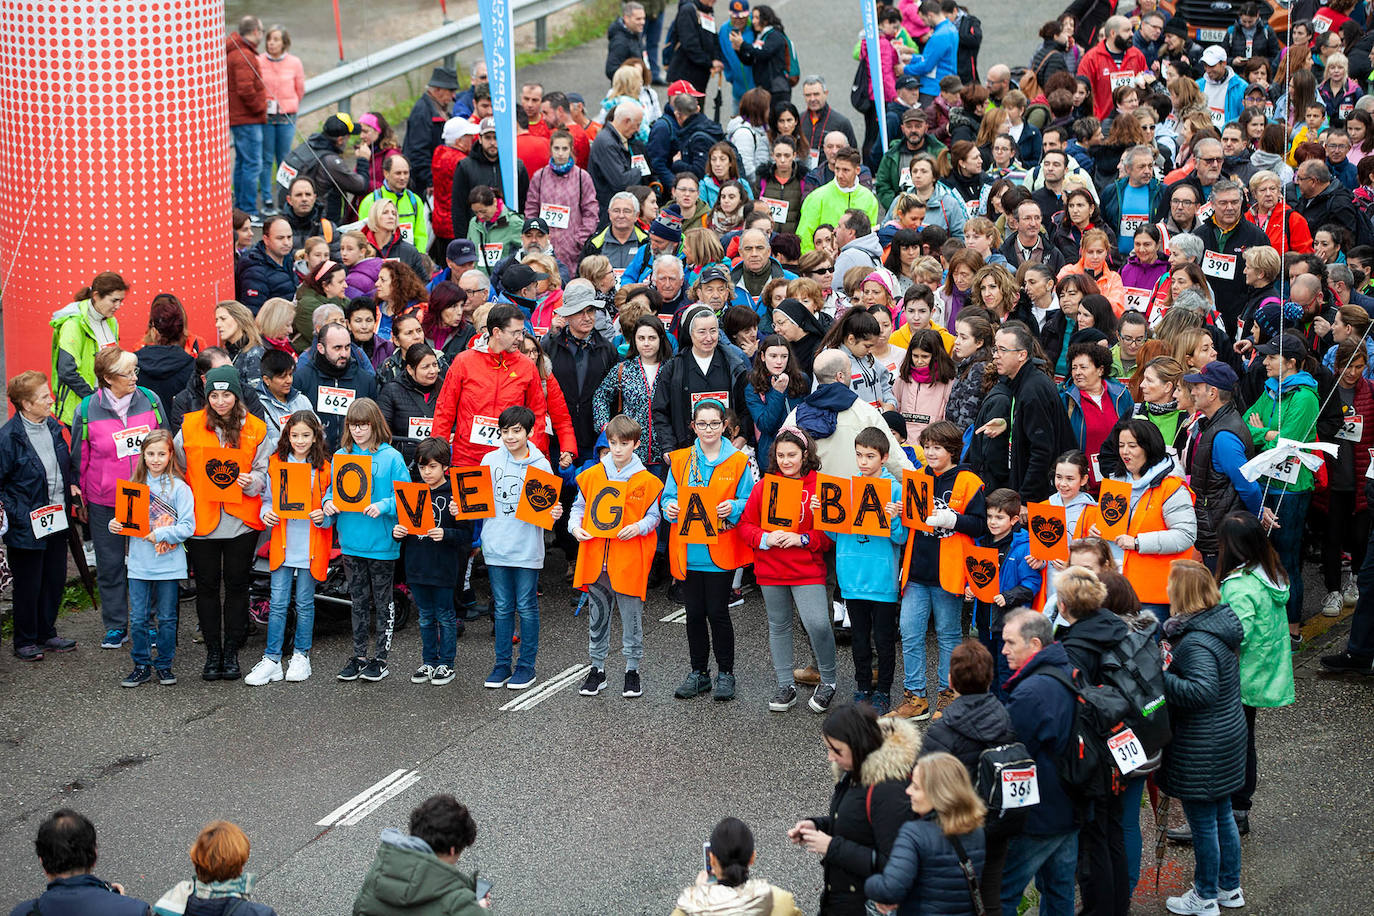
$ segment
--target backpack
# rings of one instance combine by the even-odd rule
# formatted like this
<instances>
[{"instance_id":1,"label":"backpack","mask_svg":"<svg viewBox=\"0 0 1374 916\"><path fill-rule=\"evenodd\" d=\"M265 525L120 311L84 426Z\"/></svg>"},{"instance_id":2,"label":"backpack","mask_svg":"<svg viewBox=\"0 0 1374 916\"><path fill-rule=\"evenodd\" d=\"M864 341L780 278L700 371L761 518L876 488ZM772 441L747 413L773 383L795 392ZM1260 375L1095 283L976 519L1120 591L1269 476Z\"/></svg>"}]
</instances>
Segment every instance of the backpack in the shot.
<instances>
[{"instance_id":1,"label":"backpack","mask_svg":"<svg viewBox=\"0 0 1374 916\"><path fill-rule=\"evenodd\" d=\"M1104 800L1119 793L1112 778L1111 752L1096 725L1093 712L1077 682L1077 670L1072 677L1055 666L1046 666L1042 673L1060 683L1071 693L1074 700L1069 740L1065 751L1055 754L1055 764L1062 787L1072 802L1082 804Z\"/></svg>"},{"instance_id":2,"label":"backpack","mask_svg":"<svg viewBox=\"0 0 1374 916\"><path fill-rule=\"evenodd\" d=\"M874 100L869 93L869 77L867 61L861 58L858 63L855 75L851 86L850 99L852 107L861 114L866 114L874 109Z\"/></svg>"},{"instance_id":3,"label":"backpack","mask_svg":"<svg viewBox=\"0 0 1374 916\"><path fill-rule=\"evenodd\" d=\"M695 118L689 123L695 125L688 131L680 132L678 136L679 147L681 152L681 162L687 164L700 180L705 176L709 151L715 144L722 141L729 142L721 126L708 118ZM736 148L736 161L739 161L739 154Z\"/></svg>"},{"instance_id":4,"label":"backpack","mask_svg":"<svg viewBox=\"0 0 1374 916\"><path fill-rule=\"evenodd\" d=\"M1016 741L984 749L979 755L974 788L987 807L985 828L999 835L1009 836L1020 832L1027 815L1026 809L1039 803L1039 793L1035 761L1023 743Z\"/></svg>"},{"instance_id":5,"label":"backpack","mask_svg":"<svg viewBox=\"0 0 1374 916\"><path fill-rule=\"evenodd\" d=\"M787 44L786 62L787 80L790 87L795 87L800 81L800 71L794 44L791 38L784 33Z\"/></svg>"},{"instance_id":6,"label":"backpack","mask_svg":"<svg viewBox=\"0 0 1374 916\"><path fill-rule=\"evenodd\" d=\"M1164 694L1163 662L1152 628L1144 633L1131 630L1121 642L1103 655L1101 662L1101 685L1081 687L1096 720L1098 729L1114 752L1114 775L1143 775L1157 769L1165 746L1170 742L1172 735ZM1146 761L1123 772L1135 752L1126 746L1132 739L1126 736L1127 732L1134 736ZM1123 745L1118 754L1114 745Z\"/></svg>"}]
</instances>

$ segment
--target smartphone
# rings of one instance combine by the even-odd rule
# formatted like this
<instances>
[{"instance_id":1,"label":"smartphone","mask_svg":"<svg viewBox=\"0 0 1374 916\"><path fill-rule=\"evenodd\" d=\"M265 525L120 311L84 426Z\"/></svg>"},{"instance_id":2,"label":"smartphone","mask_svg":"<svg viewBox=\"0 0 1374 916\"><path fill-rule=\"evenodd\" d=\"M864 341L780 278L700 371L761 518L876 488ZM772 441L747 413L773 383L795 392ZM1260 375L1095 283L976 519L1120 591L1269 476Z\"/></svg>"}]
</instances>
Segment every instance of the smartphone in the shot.
<instances>
[{"instance_id":1,"label":"smartphone","mask_svg":"<svg viewBox=\"0 0 1374 916\"><path fill-rule=\"evenodd\" d=\"M713 877L711 870L710 857L710 853L711 845L709 841L705 841L702 845L703 853L703 868L707 875Z\"/></svg>"},{"instance_id":2,"label":"smartphone","mask_svg":"<svg viewBox=\"0 0 1374 916\"><path fill-rule=\"evenodd\" d=\"M478 878L476 882L475 892L477 900L483 900L491 890L493 886L492 882L486 879Z\"/></svg>"}]
</instances>

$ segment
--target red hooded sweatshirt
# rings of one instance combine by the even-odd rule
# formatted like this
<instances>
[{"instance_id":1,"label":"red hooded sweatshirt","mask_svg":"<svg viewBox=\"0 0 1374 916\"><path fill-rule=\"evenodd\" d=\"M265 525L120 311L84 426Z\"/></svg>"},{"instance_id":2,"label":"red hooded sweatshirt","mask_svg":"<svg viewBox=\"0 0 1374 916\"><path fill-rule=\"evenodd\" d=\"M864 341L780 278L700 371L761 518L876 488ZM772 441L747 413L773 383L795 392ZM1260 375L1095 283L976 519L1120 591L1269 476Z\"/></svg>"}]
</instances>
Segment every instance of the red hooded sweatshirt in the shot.
<instances>
[{"instance_id":1,"label":"red hooded sweatshirt","mask_svg":"<svg viewBox=\"0 0 1374 916\"><path fill-rule=\"evenodd\" d=\"M797 533L809 535L811 541L807 547L759 548L767 534L759 523L765 486L756 486L751 494L738 524L738 529L742 538L754 551L755 576L759 585L797 585L824 584L826 579L825 553L831 545L829 537L823 532L814 530L810 504L816 485L815 472L803 477L801 518Z\"/></svg>"}]
</instances>

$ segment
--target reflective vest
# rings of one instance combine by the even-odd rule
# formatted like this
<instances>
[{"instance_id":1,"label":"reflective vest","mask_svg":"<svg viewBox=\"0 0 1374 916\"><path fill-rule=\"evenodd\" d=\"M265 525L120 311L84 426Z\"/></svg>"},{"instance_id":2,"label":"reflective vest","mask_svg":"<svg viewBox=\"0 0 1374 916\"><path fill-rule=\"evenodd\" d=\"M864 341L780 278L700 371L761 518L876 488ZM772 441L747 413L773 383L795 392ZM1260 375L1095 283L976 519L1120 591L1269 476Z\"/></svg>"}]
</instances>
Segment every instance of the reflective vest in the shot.
<instances>
[{"instance_id":1,"label":"reflective vest","mask_svg":"<svg viewBox=\"0 0 1374 916\"><path fill-rule=\"evenodd\" d=\"M712 511L722 501L736 498L736 489L748 466L748 458L741 452L736 452L712 469L710 480L702 483L707 489L707 510ZM732 526L720 530L717 542L708 546L712 563L720 569L728 571L740 568L753 562L752 551L739 535L737 529ZM684 580L687 572L687 543L678 535L677 524L670 526L669 548L670 570L675 579ZM695 445L671 452L667 456L672 474L680 491L688 485L688 471Z\"/></svg>"},{"instance_id":2,"label":"reflective vest","mask_svg":"<svg viewBox=\"0 0 1374 916\"><path fill-rule=\"evenodd\" d=\"M252 529L260 531L266 528L260 517L261 497L244 495L234 483L229 486L241 496L237 503L220 503L211 501L210 494L224 490L212 483L207 473L202 452L206 449L230 448L221 443L216 433L205 428L205 409L185 414L182 430L183 445L187 458L187 481L194 495L196 524L194 536L203 537L211 533L221 521L221 509L242 521ZM267 434L265 422L249 413L240 431L238 448L234 449L241 473L251 472L254 457Z\"/></svg>"},{"instance_id":3,"label":"reflective vest","mask_svg":"<svg viewBox=\"0 0 1374 916\"><path fill-rule=\"evenodd\" d=\"M325 580L332 547L333 535L332 528L321 528L306 520L310 527L309 549L310 569L313 578L321 582ZM269 549L269 568L274 571L284 563L288 520L279 520L278 524L271 529ZM309 509L313 511L322 509L324 493L330 482L330 470L327 465L324 469L312 469L311 499ZM277 469L286 463L275 454L269 459L269 487Z\"/></svg>"},{"instance_id":4,"label":"reflective vest","mask_svg":"<svg viewBox=\"0 0 1374 916\"><path fill-rule=\"evenodd\" d=\"M1125 550L1122 572L1134 588L1141 603L1168 604L1167 583L1171 566L1175 560L1191 558L1193 552L1190 548L1177 553L1163 554L1143 554L1134 550ZM1126 532L1134 537L1142 533L1167 531L1164 515L1165 502L1181 487L1193 498L1192 492L1180 478L1171 476L1165 478L1160 484L1147 490L1131 513Z\"/></svg>"},{"instance_id":5,"label":"reflective vest","mask_svg":"<svg viewBox=\"0 0 1374 916\"><path fill-rule=\"evenodd\" d=\"M579 545L573 583L574 587L583 590L598 579L603 569L608 573L612 588L616 593L646 599L648 572L654 556L657 540L657 529L648 534L625 541L614 538L595 537ZM622 527L643 520L663 489L663 483L648 470L640 470L627 481ZM604 465L598 462L577 476L577 483L589 512L591 495L601 490L608 481Z\"/></svg>"},{"instance_id":6,"label":"reflective vest","mask_svg":"<svg viewBox=\"0 0 1374 916\"><path fill-rule=\"evenodd\" d=\"M1070 534L1070 541L1088 537L1087 532L1091 526L1101 522L1100 511L1096 505L1086 506L1080 514L1074 529ZM1048 600L1048 587L1051 576L1059 572L1051 566L1047 566L1043 571L1041 579L1041 588L1032 604L1032 608L1037 611L1043 612Z\"/></svg>"},{"instance_id":7,"label":"reflective vest","mask_svg":"<svg viewBox=\"0 0 1374 916\"><path fill-rule=\"evenodd\" d=\"M943 590L963 596L965 587L964 555L973 542L969 536L958 532L952 532L940 539L939 560L939 574L940 586ZM983 485L981 479L970 471L962 471L957 474L947 508L957 513L962 513ZM915 537L908 537L904 553L900 587L904 590L908 579Z\"/></svg>"}]
</instances>

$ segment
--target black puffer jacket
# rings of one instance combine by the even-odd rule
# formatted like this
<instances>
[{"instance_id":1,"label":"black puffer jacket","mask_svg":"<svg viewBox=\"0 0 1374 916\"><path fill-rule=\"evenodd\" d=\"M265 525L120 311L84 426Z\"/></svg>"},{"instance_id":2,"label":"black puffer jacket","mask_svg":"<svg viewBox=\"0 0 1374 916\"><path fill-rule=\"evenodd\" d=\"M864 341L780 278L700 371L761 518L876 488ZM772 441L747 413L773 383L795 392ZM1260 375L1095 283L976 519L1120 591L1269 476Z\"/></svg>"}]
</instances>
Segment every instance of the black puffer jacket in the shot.
<instances>
[{"instance_id":1,"label":"black puffer jacket","mask_svg":"<svg viewBox=\"0 0 1374 916\"><path fill-rule=\"evenodd\" d=\"M1072 665L1082 672L1087 683L1097 685L1100 681L1101 658L1103 654L1120 643L1128 635L1128 628L1125 622L1111 611L1099 608L1058 633L1058 638L1064 647Z\"/></svg>"},{"instance_id":2,"label":"black puffer jacket","mask_svg":"<svg viewBox=\"0 0 1374 916\"><path fill-rule=\"evenodd\" d=\"M604 337L594 332L584 341L578 341L565 327L544 337L542 345L552 364L552 372L562 391L573 425L576 443L558 443L561 451L577 451L579 463L595 458L593 451L600 431L593 421L593 398L602 381L619 360L617 351ZM578 351L586 351L582 386L578 385Z\"/></svg>"},{"instance_id":3,"label":"black puffer jacket","mask_svg":"<svg viewBox=\"0 0 1374 916\"><path fill-rule=\"evenodd\" d=\"M1017 740L1010 718L1001 702L991 693L959 695L946 709L942 717L930 724L922 743L920 753L922 757L938 752L946 752L956 756L969 772L971 780L975 780L980 755L984 750Z\"/></svg>"},{"instance_id":4,"label":"black puffer jacket","mask_svg":"<svg viewBox=\"0 0 1374 916\"><path fill-rule=\"evenodd\" d=\"M1247 729L1240 696L1240 679L1237 652L1244 634L1239 620L1228 605L1222 604L1190 616L1170 618L1163 627L1170 660L1165 672L1164 688L1173 736L1172 742L1166 747L1158 779L1161 788L1170 796L1184 800L1207 801L1223 798L1240 788L1245 781Z\"/></svg>"},{"instance_id":5,"label":"black puffer jacket","mask_svg":"<svg viewBox=\"0 0 1374 916\"><path fill-rule=\"evenodd\" d=\"M442 383L441 377L427 388L422 388L408 372L402 369L396 379L383 385L377 399L378 406L387 422L392 435L392 445L400 451L408 467L413 468L416 448L424 436L411 437L411 419L416 418L433 419L439 389Z\"/></svg>"},{"instance_id":6,"label":"black puffer jacket","mask_svg":"<svg viewBox=\"0 0 1374 916\"><path fill-rule=\"evenodd\" d=\"M171 405L177 394L186 387L194 370L194 359L182 346L147 344L137 350L139 377L139 383L156 393L165 405Z\"/></svg>"}]
</instances>

